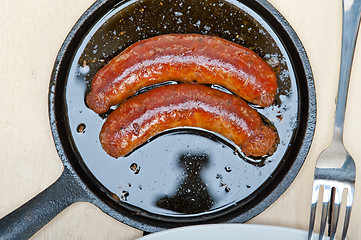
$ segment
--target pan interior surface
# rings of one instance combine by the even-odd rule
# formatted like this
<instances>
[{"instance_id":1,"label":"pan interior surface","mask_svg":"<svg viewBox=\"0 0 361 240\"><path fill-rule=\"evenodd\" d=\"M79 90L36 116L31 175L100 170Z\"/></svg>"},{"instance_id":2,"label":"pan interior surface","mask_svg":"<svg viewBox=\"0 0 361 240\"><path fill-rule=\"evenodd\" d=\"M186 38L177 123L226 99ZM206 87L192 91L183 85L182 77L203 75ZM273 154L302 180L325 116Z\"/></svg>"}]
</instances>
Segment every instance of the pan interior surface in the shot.
<instances>
[{"instance_id":1,"label":"pan interior surface","mask_svg":"<svg viewBox=\"0 0 361 240\"><path fill-rule=\"evenodd\" d=\"M169 222L181 222L228 221L244 214L238 221L246 221L270 205L281 194L276 194L272 201L262 202L281 182L296 160L301 147L308 120L308 91L306 83L305 74L303 69L295 69L296 60L291 57L287 48L273 26L245 2L218 0L196 1L172 0L144 0L142 1L124 1L103 12L98 19L92 21L86 35L81 39L68 70L64 99L66 122L69 139L81 165L89 180L100 188L100 197L110 199L117 210L127 209L132 215ZM266 109L253 106L264 118L268 122L276 128L280 139L276 152L271 156L260 158L247 158L233 143L219 135L196 128L184 127L168 130L151 139L124 157L114 158L105 153L99 142L99 133L108 113L99 115L87 108L85 100L92 79L98 70L128 46L142 39L169 33L195 33L219 36L247 47L254 51L272 66L277 73L279 88L275 103ZM247 212L256 206L260 206L255 212ZM218 89L225 90L217 86L210 86Z\"/></svg>"}]
</instances>

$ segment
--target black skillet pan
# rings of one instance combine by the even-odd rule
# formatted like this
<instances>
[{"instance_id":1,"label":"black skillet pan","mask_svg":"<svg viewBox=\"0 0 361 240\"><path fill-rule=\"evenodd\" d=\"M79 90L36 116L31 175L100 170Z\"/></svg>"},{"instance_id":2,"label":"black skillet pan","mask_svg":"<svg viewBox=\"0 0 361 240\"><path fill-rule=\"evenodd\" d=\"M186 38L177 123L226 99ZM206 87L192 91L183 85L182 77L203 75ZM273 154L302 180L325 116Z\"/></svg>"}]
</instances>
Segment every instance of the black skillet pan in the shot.
<instances>
[{"instance_id":1,"label":"black skillet pan","mask_svg":"<svg viewBox=\"0 0 361 240\"><path fill-rule=\"evenodd\" d=\"M100 0L90 7L74 26L60 50L55 64L49 89L49 108L50 122L55 144L64 166L64 172L56 182L33 199L0 220L0 235L2 239L30 237L60 212L74 202L87 201L94 204L107 214L124 223L147 232L152 232L192 224L235 222L242 223L262 212L288 188L302 166L311 144L315 126L316 100L312 72L304 49L296 34L280 13L264 0L209 0L205 1L167 0L120 1L110 0ZM98 138L99 131L109 112L99 116L87 108L84 99L95 72L129 45L142 39L166 33L199 33L219 36L250 48L271 64L277 74L280 87L274 104L266 109L254 106L267 122L277 129L280 140L276 152L271 156L260 158L246 158L233 143L219 135L196 128L178 128L163 132L126 156L116 159L109 156L102 150ZM216 88L227 91L217 86L209 86Z\"/></svg>"}]
</instances>

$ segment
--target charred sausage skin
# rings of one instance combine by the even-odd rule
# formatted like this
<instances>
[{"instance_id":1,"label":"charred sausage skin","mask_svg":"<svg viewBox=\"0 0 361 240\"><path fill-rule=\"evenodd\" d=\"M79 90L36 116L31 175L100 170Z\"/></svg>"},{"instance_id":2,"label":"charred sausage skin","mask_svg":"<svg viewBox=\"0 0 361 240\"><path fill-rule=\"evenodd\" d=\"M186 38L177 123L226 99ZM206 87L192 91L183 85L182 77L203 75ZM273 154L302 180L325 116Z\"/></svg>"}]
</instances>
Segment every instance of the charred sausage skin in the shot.
<instances>
[{"instance_id":1,"label":"charred sausage skin","mask_svg":"<svg viewBox=\"0 0 361 240\"><path fill-rule=\"evenodd\" d=\"M109 116L103 126L100 135L100 141L104 150L110 155L114 157L124 156L138 146L144 143L150 138L163 131L174 127L185 126L198 127L218 133L231 140L240 147L246 155L257 156L262 156L267 154L271 154L274 149L277 137L276 132L264 124L259 114L244 101L238 97L203 85L188 83L176 84L158 87L146 92L133 97L121 103Z\"/></svg>"},{"instance_id":2,"label":"charred sausage skin","mask_svg":"<svg viewBox=\"0 0 361 240\"><path fill-rule=\"evenodd\" d=\"M88 106L97 113L105 113L110 106L118 104L135 93L143 87L171 80L183 82L197 82L203 84L218 84L228 89L237 95L252 103L265 107L273 103L278 86L276 76L272 68L255 53L247 48L219 37L195 34L168 34L146 39L133 44L122 52L97 72L91 83L91 90L86 99Z\"/></svg>"}]
</instances>

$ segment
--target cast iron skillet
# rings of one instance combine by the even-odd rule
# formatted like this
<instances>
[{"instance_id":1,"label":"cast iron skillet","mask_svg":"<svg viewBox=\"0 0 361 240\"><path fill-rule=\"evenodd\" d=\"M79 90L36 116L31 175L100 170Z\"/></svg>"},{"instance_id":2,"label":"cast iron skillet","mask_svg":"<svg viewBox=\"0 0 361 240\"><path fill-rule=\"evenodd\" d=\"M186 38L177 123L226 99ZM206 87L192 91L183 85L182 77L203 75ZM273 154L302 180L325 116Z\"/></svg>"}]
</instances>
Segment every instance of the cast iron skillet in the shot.
<instances>
[{"instance_id":1,"label":"cast iron skillet","mask_svg":"<svg viewBox=\"0 0 361 240\"><path fill-rule=\"evenodd\" d=\"M93 203L106 213L124 223L147 232L152 232L185 225L226 222L245 222L263 211L283 193L295 178L305 159L312 141L315 126L316 100L312 72L304 49L296 34L280 13L264 0L210 0L206 1L164 0L123 1L99 0L88 9L72 29L59 52L53 71L49 89L49 111L51 128L58 153L64 165L64 170L60 178L52 185L21 207L0 220L0 235L2 239L30 237L60 212L74 202L85 201ZM253 50L272 65L277 73L280 86L275 103L266 109L251 105L263 116L265 121L277 129L280 139L277 150L272 156L255 159L245 157L234 144L219 135L194 128L176 128L160 134L124 157L115 159L105 154L98 141L99 131L108 114L98 115L87 108L84 98L89 88L89 84L96 71L126 47L141 39L167 33L199 33L219 36L243 45ZM209 86L225 90L217 86Z\"/></svg>"}]
</instances>

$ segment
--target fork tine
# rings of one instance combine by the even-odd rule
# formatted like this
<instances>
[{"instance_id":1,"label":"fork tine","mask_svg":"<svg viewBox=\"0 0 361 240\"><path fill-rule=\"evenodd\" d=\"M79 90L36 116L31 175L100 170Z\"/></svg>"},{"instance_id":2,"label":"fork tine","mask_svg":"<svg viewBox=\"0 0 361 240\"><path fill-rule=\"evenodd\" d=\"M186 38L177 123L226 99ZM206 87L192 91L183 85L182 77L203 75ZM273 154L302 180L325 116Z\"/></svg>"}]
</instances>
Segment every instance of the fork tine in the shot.
<instances>
[{"instance_id":1,"label":"fork tine","mask_svg":"<svg viewBox=\"0 0 361 240\"><path fill-rule=\"evenodd\" d=\"M345 240L346 238L346 236L348 229L350 217L351 207L347 206L346 208L345 217L344 226L342 234L341 240Z\"/></svg>"},{"instance_id":2,"label":"fork tine","mask_svg":"<svg viewBox=\"0 0 361 240\"><path fill-rule=\"evenodd\" d=\"M335 238L338 220L339 218L340 207L342 200L342 188L341 191L338 187L334 187L336 188L333 188L335 193L334 197L333 206L331 209L333 209L331 213L331 218L330 235L330 240L334 240Z\"/></svg>"},{"instance_id":3,"label":"fork tine","mask_svg":"<svg viewBox=\"0 0 361 240\"><path fill-rule=\"evenodd\" d=\"M322 207L321 220L320 231L319 236L319 240L322 240L325 232L326 223L329 210L329 204L331 197L331 190L330 186L324 186L323 203Z\"/></svg>"},{"instance_id":4,"label":"fork tine","mask_svg":"<svg viewBox=\"0 0 361 240\"><path fill-rule=\"evenodd\" d=\"M314 227L315 218L316 208L317 202L311 205L311 211L310 218L309 227L308 236L308 240L311 240L312 238L313 231Z\"/></svg>"},{"instance_id":5,"label":"fork tine","mask_svg":"<svg viewBox=\"0 0 361 240\"><path fill-rule=\"evenodd\" d=\"M308 240L311 240L313 232L315 219L316 209L317 204L319 195L319 185L315 182L313 185L312 197L311 208L310 216L309 227L308 236Z\"/></svg>"},{"instance_id":6,"label":"fork tine","mask_svg":"<svg viewBox=\"0 0 361 240\"><path fill-rule=\"evenodd\" d=\"M353 202L353 196L354 188L353 186L349 186L351 187L347 188L347 202L346 207L345 218L343 230L341 240L345 240L348 229L350 218L351 210Z\"/></svg>"}]
</instances>

